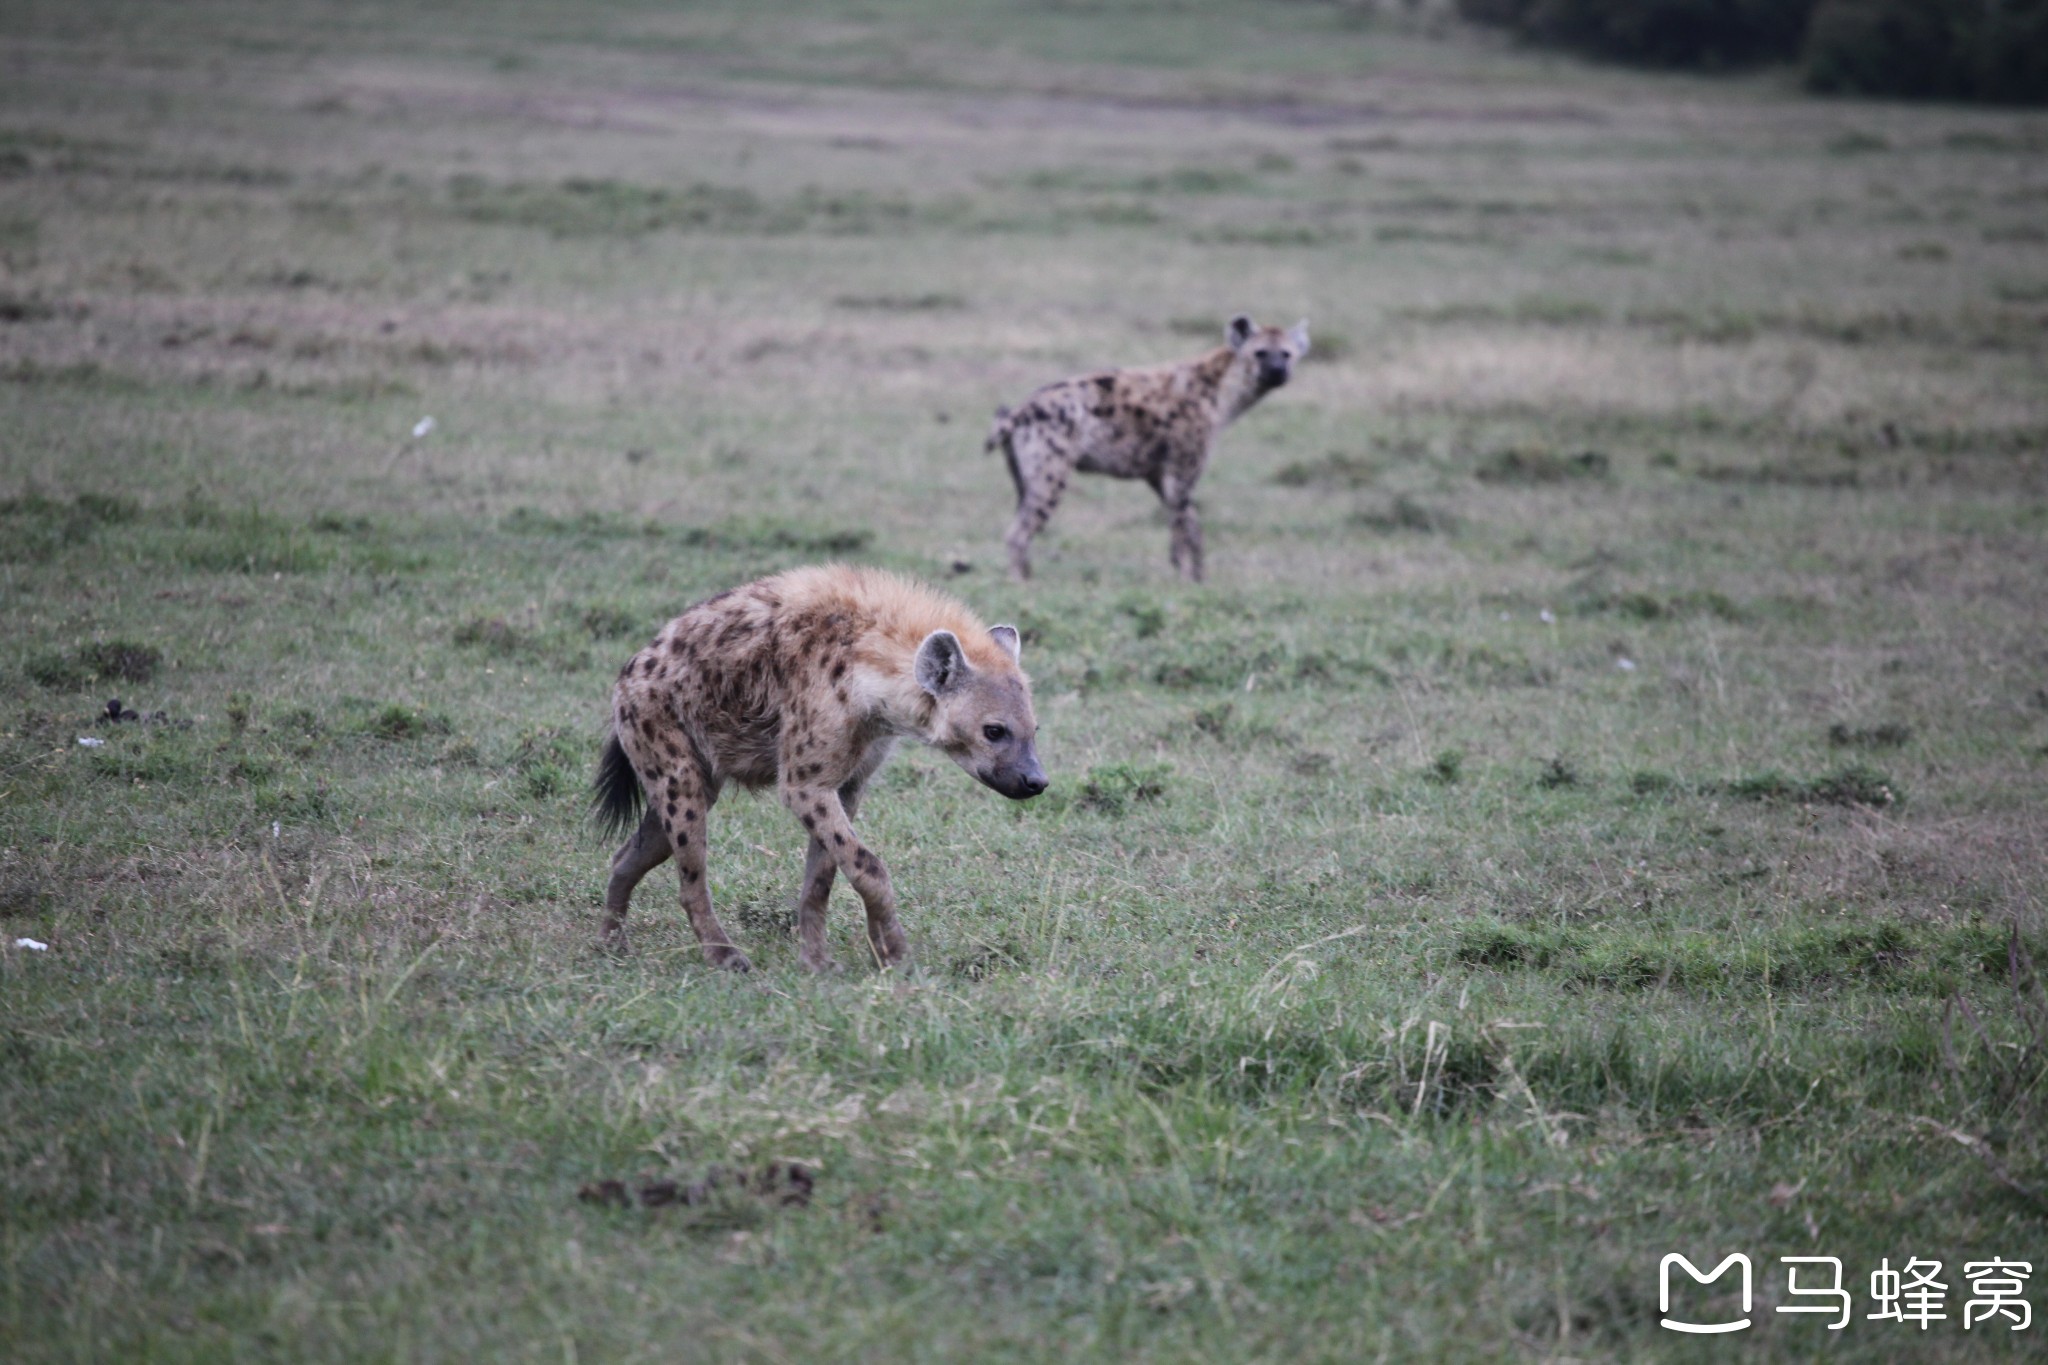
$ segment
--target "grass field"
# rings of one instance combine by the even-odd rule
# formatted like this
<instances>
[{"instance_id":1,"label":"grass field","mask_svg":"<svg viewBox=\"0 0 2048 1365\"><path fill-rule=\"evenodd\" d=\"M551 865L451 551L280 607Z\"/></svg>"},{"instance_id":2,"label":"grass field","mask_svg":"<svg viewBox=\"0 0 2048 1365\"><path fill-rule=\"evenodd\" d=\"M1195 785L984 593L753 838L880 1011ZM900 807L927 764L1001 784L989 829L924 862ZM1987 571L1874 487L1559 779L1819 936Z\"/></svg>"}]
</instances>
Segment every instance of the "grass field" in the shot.
<instances>
[{"instance_id":1,"label":"grass field","mask_svg":"<svg viewBox=\"0 0 2048 1365\"><path fill-rule=\"evenodd\" d=\"M1838 1359L2020 1357L2048 1326L1962 1325L1966 1260L2048 1261L2048 817L2048 115L1805 100L1787 78L1655 79L1515 52L1390 5L941 3L122 4L0 3L0 1040L0 1354L12 1361ZM885 769L860 822L893 871L919 968L881 976L862 966L854 899L835 898L836 979L801 974L790 933L801 834L773 802L729 794L711 822L713 896L760 971L738 979L704 969L664 873L642 886L628 958L595 946L607 849L583 818L612 674L669 615L754 574L835 557L922 574L1024 631L1053 791L1015 807L923 752ZM1086 479L1067 497L1025 586L1000 574L1009 481L980 444L992 408L1078 368L1193 355L1238 311L1314 327L1311 360L1227 437L1202 487L1211 583L1179 585L1147 490ZM1756 1325L1732 1338L1684 1338L1657 1325L1660 1258L1755 1260ZM1927 1328L1866 1319L1871 1270L1939 1258L1949 1317ZM1841 1257L1856 1321L1781 1315L1791 1255Z\"/></svg>"}]
</instances>

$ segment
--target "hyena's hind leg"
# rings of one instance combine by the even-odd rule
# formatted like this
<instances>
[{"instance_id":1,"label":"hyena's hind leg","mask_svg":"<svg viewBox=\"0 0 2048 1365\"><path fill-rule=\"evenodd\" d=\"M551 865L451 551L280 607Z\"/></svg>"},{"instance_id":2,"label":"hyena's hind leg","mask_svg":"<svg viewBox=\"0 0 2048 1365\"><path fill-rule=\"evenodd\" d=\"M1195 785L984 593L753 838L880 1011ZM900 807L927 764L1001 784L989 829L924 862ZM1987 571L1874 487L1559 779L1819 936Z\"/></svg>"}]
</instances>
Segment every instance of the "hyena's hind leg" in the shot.
<instances>
[{"instance_id":1,"label":"hyena's hind leg","mask_svg":"<svg viewBox=\"0 0 2048 1365\"><path fill-rule=\"evenodd\" d=\"M751 962L734 943L713 910L706 873L705 823L712 796L692 766L687 764L665 776L658 791L649 791L651 808L658 813L677 864L682 905L710 965L718 968L744 972L751 970Z\"/></svg>"},{"instance_id":2,"label":"hyena's hind leg","mask_svg":"<svg viewBox=\"0 0 2048 1365\"><path fill-rule=\"evenodd\" d=\"M604 946L621 950L627 946L626 924L631 894L642 879L670 857L671 851L666 835L655 812L651 809L646 812L636 830L614 854L607 886L601 940Z\"/></svg>"},{"instance_id":3,"label":"hyena's hind leg","mask_svg":"<svg viewBox=\"0 0 2048 1365\"><path fill-rule=\"evenodd\" d=\"M1012 475L1018 491L1018 502L1013 522L1005 537L1011 577L1019 581L1031 577L1030 542L1048 523L1074 471L1075 457L1064 445L1036 428L1021 426L1011 430L1008 448Z\"/></svg>"},{"instance_id":4,"label":"hyena's hind leg","mask_svg":"<svg viewBox=\"0 0 2048 1365\"><path fill-rule=\"evenodd\" d=\"M620 736L615 732L603 747L593 787L592 816L601 830L632 831L612 857L600 939L605 947L623 950L627 944L626 923L632 892L645 875L666 860L672 851L654 810L641 811L646 799L641 775Z\"/></svg>"},{"instance_id":5,"label":"hyena's hind leg","mask_svg":"<svg viewBox=\"0 0 2048 1365\"><path fill-rule=\"evenodd\" d=\"M752 964L734 944L713 910L706 873L705 826L709 808L717 793L695 761L689 741L673 721L666 718L635 729L632 717L624 717L617 736L645 794L648 810L640 830L616 858L611 890L618 893L618 917L623 920L625 900L633 884L670 854L675 858L682 906L710 965L746 972ZM612 896L608 890L607 923L614 914Z\"/></svg>"}]
</instances>

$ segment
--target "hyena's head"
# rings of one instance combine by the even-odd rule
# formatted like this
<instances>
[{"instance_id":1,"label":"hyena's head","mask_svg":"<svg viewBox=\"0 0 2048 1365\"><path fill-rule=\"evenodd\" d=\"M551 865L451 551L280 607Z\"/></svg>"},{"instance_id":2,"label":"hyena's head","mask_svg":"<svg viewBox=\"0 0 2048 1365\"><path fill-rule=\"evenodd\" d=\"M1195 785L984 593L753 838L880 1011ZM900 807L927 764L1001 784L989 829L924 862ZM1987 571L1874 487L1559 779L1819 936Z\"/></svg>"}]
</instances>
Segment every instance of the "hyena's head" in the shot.
<instances>
[{"instance_id":1,"label":"hyena's head","mask_svg":"<svg viewBox=\"0 0 2048 1365\"><path fill-rule=\"evenodd\" d=\"M1307 355L1310 348L1308 324L1305 318L1288 329L1256 326L1249 316L1241 315L1231 318L1226 331L1227 343L1240 359L1253 367L1256 391L1261 394L1287 384L1294 364Z\"/></svg>"},{"instance_id":2,"label":"hyena's head","mask_svg":"<svg viewBox=\"0 0 2048 1365\"><path fill-rule=\"evenodd\" d=\"M928 739L974 777L1010 799L1024 800L1042 793L1049 785L1035 750L1036 723L1028 681L1019 667L1020 641L1014 626L996 625L987 631L995 650L977 649L982 664L971 663L960 639L951 630L936 630L926 637L916 653L913 670L916 683L935 703Z\"/></svg>"}]
</instances>

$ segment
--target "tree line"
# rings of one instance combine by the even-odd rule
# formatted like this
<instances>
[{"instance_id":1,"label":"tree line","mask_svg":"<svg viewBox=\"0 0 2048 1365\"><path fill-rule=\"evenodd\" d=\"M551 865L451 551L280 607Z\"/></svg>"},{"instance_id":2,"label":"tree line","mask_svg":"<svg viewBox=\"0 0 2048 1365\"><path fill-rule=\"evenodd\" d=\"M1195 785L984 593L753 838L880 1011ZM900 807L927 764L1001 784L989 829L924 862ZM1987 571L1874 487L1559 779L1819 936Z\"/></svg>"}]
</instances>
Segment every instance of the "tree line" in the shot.
<instances>
[{"instance_id":1,"label":"tree line","mask_svg":"<svg viewBox=\"0 0 2048 1365\"><path fill-rule=\"evenodd\" d=\"M1456 0L1460 14L1470 21L1501 27L1532 43L1563 47L1604 59L1665 69L1718 70L1796 62L1806 87L1818 93L2017 104L2048 104L2048 0Z\"/></svg>"}]
</instances>

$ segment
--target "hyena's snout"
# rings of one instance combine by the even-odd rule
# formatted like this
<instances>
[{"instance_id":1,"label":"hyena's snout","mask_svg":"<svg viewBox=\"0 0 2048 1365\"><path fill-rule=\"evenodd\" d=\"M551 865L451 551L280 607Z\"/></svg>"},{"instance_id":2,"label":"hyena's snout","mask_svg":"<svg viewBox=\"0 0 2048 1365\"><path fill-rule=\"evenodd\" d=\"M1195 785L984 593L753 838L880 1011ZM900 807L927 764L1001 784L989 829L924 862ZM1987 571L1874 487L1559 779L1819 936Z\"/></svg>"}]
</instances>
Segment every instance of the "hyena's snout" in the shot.
<instances>
[{"instance_id":1,"label":"hyena's snout","mask_svg":"<svg viewBox=\"0 0 2048 1365\"><path fill-rule=\"evenodd\" d=\"M1025 745L1014 755L975 774L984 784L1013 800L1027 800L1044 792L1050 785L1032 745Z\"/></svg>"}]
</instances>

